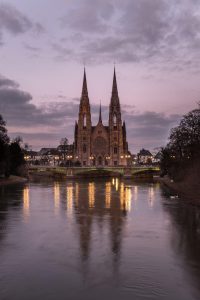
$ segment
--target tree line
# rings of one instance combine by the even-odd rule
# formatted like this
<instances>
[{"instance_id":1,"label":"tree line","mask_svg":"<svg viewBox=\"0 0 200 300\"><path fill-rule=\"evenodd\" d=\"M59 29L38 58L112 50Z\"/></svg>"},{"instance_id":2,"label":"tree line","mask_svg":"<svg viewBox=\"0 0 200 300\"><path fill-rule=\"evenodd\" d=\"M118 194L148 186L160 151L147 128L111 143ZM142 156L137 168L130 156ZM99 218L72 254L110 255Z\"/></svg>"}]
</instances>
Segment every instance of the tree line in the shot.
<instances>
[{"instance_id":1,"label":"tree line","mask_svg":"<svg viewBox=\"0 0 200 300\"><path fill-rule=\"evenodd\" d=\"M22 139L18 137L11 141L7 133L6 124L6 123L1 115L0 116L0 176L3 177L8 177L12 174L13 175L21 175L23 167L25 164L23 149L22 150L20 143L21 145Z\"/></svg>"},{"instance_id":2,"label":"tree line","mask_svg":"<svg viewBox=\"0 0 200 300\"><path fill-rule=\"evenodd\" d=\"M184 115L180 122L178 126L177 126L171 130L168 143L166 147L162 148L162 152L161 167L162 175L168 175L176 181L182 181L185 177L188 172L195 174L200 174L200 104L198 109L191 110L188 114Z\"/></svg>"}]
</instances>

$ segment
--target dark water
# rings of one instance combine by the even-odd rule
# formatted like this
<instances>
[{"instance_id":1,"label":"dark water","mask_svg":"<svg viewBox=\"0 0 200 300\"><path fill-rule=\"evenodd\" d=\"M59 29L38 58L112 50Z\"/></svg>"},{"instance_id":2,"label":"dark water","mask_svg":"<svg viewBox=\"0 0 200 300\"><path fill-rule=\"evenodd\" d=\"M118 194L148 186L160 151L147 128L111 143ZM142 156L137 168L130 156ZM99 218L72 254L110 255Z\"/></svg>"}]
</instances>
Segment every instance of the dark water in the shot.
<instances>
[{"instance_id":1,"label":"dark water","mask_svg":"<svg viewBox=\"0 0 200 300\"><path fill-rule=\"evenodd\" d=\"M200 299L200 210L184 205L181 201L169 196L158 184L146 183L120 182L117 178L105 181L74 181L47 183L33 183L23 186L8 187L0 189L0 299L18 300L47 299L131 299L159 299L180 300Z\"/></svg>"}]
</instances>

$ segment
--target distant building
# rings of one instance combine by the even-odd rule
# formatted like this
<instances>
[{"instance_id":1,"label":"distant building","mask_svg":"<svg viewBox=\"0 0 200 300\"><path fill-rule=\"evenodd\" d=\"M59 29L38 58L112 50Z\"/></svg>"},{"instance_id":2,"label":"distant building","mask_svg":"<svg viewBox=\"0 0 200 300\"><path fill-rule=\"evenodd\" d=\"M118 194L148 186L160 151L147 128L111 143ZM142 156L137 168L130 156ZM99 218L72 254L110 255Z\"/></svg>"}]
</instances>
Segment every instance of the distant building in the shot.
<instances>
[{"instance_id":1,"label":"distant building","mask_svg":"<svg viewBox=\"0 0 200 300\"><path fill-rule=\"evenodd\" d=\"M109 119L108 126L103 124L101 110L101 105L99 112L99 119L96 126L92 126L90 107L90 103L88 95L87 83L85 69L84 72L82 92L80 101L78 122L75 123L74 161L79 161L82 166L127 166L131 158L128 149L128 145L126 137L126 127L125 122L122 123L120 103L118 92L115 69L114 72L112 94L109 109Z\"/></svg>"},{"instance_id":2,"label":"distant building","mask_svg":"<svg viewBox=\"0 0 200 300\"><path fill-rule=\"evenodd\" d=\"M138 154L138 163L143 164L151 164L152 162L153 156L150 151L145 149L141 149L139 153Z\"/></svg>"},{"instance_id":3,"label":"distant building","mask_svg":"<svg viewBox=\"0 0 200 300\"><path fill-rule=\"evenodd\" d=\"M39 151L38 155L39 155L38 157L41 164L48 165L58 165L59 163L60 157L59 150L58 152L57 148L43 148Z\"/></svg>"},{"instance_id":4,"label":"distant building","mask_svg":"<svg viewBox=\"0 0 200 300\"><path fill-rule=\"evenodd\" d=\"M153 163L155 164L159 164L162 158L162 154L160 150L159 152L156 153L158 154L155 154L152 160Z\"/></svg>"}]
</instances>

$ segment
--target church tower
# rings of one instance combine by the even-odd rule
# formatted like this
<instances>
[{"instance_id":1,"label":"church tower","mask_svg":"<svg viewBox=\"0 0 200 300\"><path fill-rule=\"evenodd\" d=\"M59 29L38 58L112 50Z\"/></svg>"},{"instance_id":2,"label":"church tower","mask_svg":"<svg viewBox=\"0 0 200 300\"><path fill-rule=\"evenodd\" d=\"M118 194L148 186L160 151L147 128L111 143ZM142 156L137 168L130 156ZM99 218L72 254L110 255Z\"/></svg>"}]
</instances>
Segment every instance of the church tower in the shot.
<instances>
[{"instance_id":1,"label":"church tower","mask_svg":"<svg viewBox=\"0 0 200 300\"><path fill-rule=\"evenodd\" d=\"M93 166L101 168L107 166L127 166L129 157L128 144L126 138L126 126L124 121L122 125L120 102L119 100L115 68L114 71L112 92L109 109L109 122L108 126L103 124L101 106L100 104L98 123L94 126L92 126L91 118L90 103L88 95L86 72L84 67L84 70L82 92L80 100L78 122L75 123L74 138L74 161L82 166Z\"/></svg>"},{"instance_id":2,"label":"church tower","mask_svg":"<svg viewBox=\"0 0 200 300\"><path fill-rule=\"evenodd\" d=\"M77 158L80 162L82 166L86 166L90 165L91 142L91 128L92 130L91 120L90 103L89 101L87 85L86 72L84 67L84 75L83 80L82 93L80 101L79 112L79 117L77 126L76 131L77 139L76 152Z\"/></svg>"},{"instance_id":3,"label":"church tower","mask_svg":"<svg viewBox=\"0 0 200 300\"><path fill-rule=\"evenodd\" d=\"M112 92L110 104L109 109L109 143L110 161L110 165L116 166L121 165L126 165L126 160L124 148L124 142L123 133L125 125L122 126L121 112L119 96L118 97L118 92L116 76L115 67L114 69L113 84L112 88Z\"/></svg>"}]
</instances>

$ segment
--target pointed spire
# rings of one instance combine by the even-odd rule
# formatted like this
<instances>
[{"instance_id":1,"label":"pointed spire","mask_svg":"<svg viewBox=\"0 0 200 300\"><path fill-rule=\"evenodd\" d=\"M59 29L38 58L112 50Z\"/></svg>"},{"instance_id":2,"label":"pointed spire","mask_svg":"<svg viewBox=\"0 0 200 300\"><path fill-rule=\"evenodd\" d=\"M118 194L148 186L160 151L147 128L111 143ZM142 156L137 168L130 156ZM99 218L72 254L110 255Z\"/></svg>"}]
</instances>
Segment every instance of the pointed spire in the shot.
<instances>
[{"instance_id":1,"label":"pointed spire","mask_svg":"<svg viewBox=\"0 0 200 300\"><path fill-rule=\"evenodd\" d=\"M87 84L86 73L85 66L84 68L84 72L83 83L82 92L82 96L88 96Z\"/></svg>"},{"instance_id":2,"label":"pointed spire","mask_svg":"<svg viewBox=\"0 0 200 300\"><path fill-rule=\"evenodd\" d=\"M117 83L116 76L115 65L114 67L114 72L113 81L112 92L112 96L118 96L118 92Z\"/></svg>"},{"instance_id":3,"label":"pointed spire","mask_svg":"<svg viewBox=\"0 0 200 300\"><path fill-rule=\"evenodd\" d=\"M115 65L114 68L113 82L112 91L110 106L113 107L115 106L120 107L120 105L118 93L117 82L116 76Z\"/></svg>"},{"instance_id":4,"label":"pointed spire","mask_svg":"<svg viewBox=\"0 0 200 300\"><path fill-rule=\"evenodd\" d=\"M101 106L101 100L100 102L99 115L99 123L102 123L102 119Z\"/></svg>"}]
</instances>

